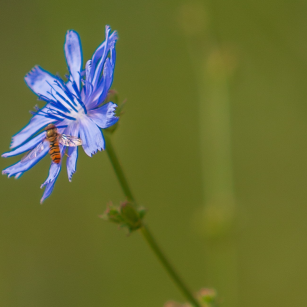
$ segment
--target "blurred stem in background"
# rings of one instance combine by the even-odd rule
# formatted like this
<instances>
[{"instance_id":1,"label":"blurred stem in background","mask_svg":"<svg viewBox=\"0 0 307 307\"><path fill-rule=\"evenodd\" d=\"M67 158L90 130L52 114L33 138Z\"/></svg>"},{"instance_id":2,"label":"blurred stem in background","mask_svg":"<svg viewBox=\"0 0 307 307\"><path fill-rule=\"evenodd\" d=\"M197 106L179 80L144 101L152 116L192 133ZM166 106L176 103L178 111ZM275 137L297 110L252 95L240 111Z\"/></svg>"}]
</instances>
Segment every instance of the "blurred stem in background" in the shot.
<instances>
[{"instance_id":1,"label":"blurred stem in background","mask_svg":"<svg viewBox=\"0 0 307 307\"><path fill-rule=\"evenodd\" d=\"M108 132L104 133L106 144L106 151L124 193L127 198L128 202L131 202L132 206L128 207L126 203L122 203L120 211L109 210L107 214L110 220L113 219L117 223L122 224L122 226L127 226L132 231L138 229L141 234L161 263L173 281L187 300L195 307L201 307L200 303L196 299L172 266L160 248L146 225L142 222L142 217L139 213L143 210L139 210L121 166L114 149Z\"/></svg>"},{"instance_id":2,"label":"blurred stem in background","mask_svg":"<svg viewBox=\"0 0 307 307\"><path fill-rule=\"evenodd\" d=\"M210 30L207 12L202 2L189 3L180 6L178 13L179 24L185 35L188 50L196 78L199 101L200 144L201 154L201 162L203 181L203 193L204 203L201 209L201 214L197 214L201 232L205 234L206 242L206 257L205 261L207 286L216 288L221 299L229 307L238 306L237 255L234 228L236 213L236 207L233 177L231 145L231 124L229 100L229 82L236 63L230 48L222 48Z\"/></svg>"}]
</instances>

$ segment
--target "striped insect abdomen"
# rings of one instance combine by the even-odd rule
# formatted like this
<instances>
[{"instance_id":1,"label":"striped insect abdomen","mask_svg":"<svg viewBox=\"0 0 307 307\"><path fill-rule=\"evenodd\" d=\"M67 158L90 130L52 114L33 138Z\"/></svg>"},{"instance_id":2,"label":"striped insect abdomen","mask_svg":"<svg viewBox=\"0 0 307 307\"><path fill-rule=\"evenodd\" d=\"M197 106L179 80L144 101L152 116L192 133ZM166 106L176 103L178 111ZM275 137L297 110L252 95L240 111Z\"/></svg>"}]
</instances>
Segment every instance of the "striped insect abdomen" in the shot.
<instances>
[{"instance_id":1,"label":"striped insect abdomen","mask_svg":"<svg viewBox=\"0 0 307 307\"><path fill-rule=\"evenodd\" d=\"M49 153L51 158L54 163L59 164L61 160L60 148L59 145L58 141L53 141L55 142L50 142L50 146Z\"/></svg>"}]
</instances>

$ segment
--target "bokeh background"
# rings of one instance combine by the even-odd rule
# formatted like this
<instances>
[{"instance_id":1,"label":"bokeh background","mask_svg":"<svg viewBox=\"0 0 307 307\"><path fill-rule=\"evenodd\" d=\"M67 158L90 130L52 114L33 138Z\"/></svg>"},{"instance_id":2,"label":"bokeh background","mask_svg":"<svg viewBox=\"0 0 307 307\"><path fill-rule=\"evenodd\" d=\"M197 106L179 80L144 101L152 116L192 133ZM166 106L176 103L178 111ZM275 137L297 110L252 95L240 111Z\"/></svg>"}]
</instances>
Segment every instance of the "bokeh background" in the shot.
<instances>
[{"instance_id":1,"label":"bokeh background","mask_svg":"<svg viewBox=\"0 0 307 307\"><path fill-rule=\"evenodd\" d=\"M119 33L114 88L120 93L120 100L129 99L118 130L113 137L113 141L138 201L148 209L146 220L165 251L193 290L208 287L217 289L221 305L229 307L304 306L307 298L307 188L307 1L290 0L168 1L115 0L111 1L70 1L0 0L1 79L0 152L8 151L11 137L31 119L28 111L37 103L35 95L26 87L22 77L37 63L52 73L67 74L63 50L64 36L69 28L80 32L85 60L89 59L95 49L104 39L104 25L108 24ZM63 168L52 196L42 206L38 203L43 192L38 188L47 176L50 161L47 157L18 180L0 177L0 245L0 306L9 307L162 306L168 300L183 302L183 298L138 233L128 236L114 225L98 219L109 201L119 203L124 198L105 152L100 152L91 159L80 151L77 170L70 184ZM17 158L1 159L2 169L16 162Z\"/></svg>"}]
</instances>

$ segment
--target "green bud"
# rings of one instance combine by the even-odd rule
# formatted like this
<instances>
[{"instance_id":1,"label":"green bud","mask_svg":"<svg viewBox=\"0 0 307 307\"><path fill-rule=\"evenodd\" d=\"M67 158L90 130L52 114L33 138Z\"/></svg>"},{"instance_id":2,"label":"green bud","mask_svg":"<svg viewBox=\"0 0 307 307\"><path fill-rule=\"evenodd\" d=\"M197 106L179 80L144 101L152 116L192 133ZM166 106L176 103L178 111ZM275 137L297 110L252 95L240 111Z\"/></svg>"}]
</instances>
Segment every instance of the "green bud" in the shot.
<instances>
[{"instance_id":1,"label":"green bud","mask_svg":"<svg viewBox=\"0 0 307 307\"><path fill-rule=\"evenodd\" d=\"M128 202L127 202L120 204L120 211L122 215L127 221L129 223L134 224L138 222L139 220L139 216L135 209L133 205Z\"/></svg>"},{"instance_id":2,"label":"green bud","mask_svg":"<svg viewBox=\"0 0 307 307\"><path fill-rule=\"evenodd\" d=\"M216 290L211 288L203 288L198 292L198 296L200 301L203 306L207 307L216 306L216 302L217 296Z\"/></svg>"},{"instance_id":3,"label":"green bud","mask_svg":"<svg viewBox=\"0 0 307 307\"><path fill-rule=\"evenodd\" d=\"M108 205L108 207L104 214L100 217L106 220L117 224L121 227L123 227L127 228L129 232L131 232L138 229L142 226L142 220L145 214L146 210L142 207L138 208L133 204L129 202L122 202L119 207L114 206L112 203Z\"/></svg>"},{"instance_id":4,"label":"green bud","mask_svg":"<svg viewBox=\"0 0 307 307\"><path fill-rule=\"evenodd\" d=\"M115 223L119 224L123 223L123 219L118 210L112 203L109 203L107 208L103 215L99 216L103 219Z\"/></svg>"},{"instance_id":5,"label":"green bud","mask_svg":"<svg viewBox=\"0 0 307 307\"><path fill-rule=\"evenodd\" d=\"M109 211L108 216L109 220L115 223L118 223L119 224L123 222L123 220L121 216L117 210L113 209Z\"/></svg>"},{"instance_id":6,"label":"green bud","mask_svg":"<svg viewBox=\"0 0 307 307\"><path fill-rule=\"evenodd\" d=\"M142 226L142 219L139 212L134 205L128 202L127 202L120 204L120 212L122 217L125 221L130 231L136 230Z\"/></svg>"}]
</instances>

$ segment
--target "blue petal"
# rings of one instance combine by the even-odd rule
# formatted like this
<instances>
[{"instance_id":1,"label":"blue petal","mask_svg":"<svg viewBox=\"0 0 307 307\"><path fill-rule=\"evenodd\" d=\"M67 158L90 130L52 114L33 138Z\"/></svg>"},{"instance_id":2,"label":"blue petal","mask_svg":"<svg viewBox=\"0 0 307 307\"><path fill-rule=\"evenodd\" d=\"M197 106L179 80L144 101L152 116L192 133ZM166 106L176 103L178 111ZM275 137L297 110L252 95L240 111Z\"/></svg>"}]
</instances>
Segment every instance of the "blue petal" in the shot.
<instances>
[{"instance_id":1,"label":"blue petal","mask_svg":"<svg viewBox=\"0 0 307 307\"><path fill-rule=\"evenodd\" d=\"M44 200L50 196L53 190L54 186L56 180L53 181L47 184L42 197L40 201L41 205L44 201Z\"/></svg>"},{"instance_id":2,"label":"blue petal","mask_svg":"<svg viewBox=\"0 0 307 307\"><path fill-rule=\"evenodd\" d=\"M41 186L41 188L42 188L51 182L56 180L60 172L61 168L61 163L57 164L58 163L51 162L51 165L49 170L49 174L46 180Z\"/></svg>"},{"instance_id":3,"label":"blue petal","mask_svg":"<svg viewBox=\"0 0 307 307\"><path fill-rule=\"evenodd\" d=\"M46 187L40 202L42 204L45 199L50 196L53 190L54 186L55 183L59 174L60 173L62 160L61 161L59 164L52 162L50 167L48 176L46 180L41 186L42 189L45 185ZM61 152L61 156L62 156L65 150L65 147L61 145L60 144Z\"/></svg>"},{"instance_id":4,"label":"blue petal","mask_svg":"<svg viewBox=\"0 0 307 307\"><path fill-rule=\"evenodd\" d=\"M62 159L61 162L59 164L52 162L51 163L48 176L44 183L41 186L41 190L44 186L46 187L42 198L41 199L41 205L45 199L50 196L53 190L55 182L56 182L60 173L62 164ZM65 150L65 147L61 145L60 144L61 151L61 155L62 157Z\"/></svg>"},{"instance_id":5,"label":"blue petal","mask_svg":"<svg viewBox=\"0 0 307 307\"><path fill-rule=\"evenodd\" d=\"M91 119L86 116L84 116L80 122L80 137L82 141L82 145L85 152L90 157L98 151L104 150L105 146L105 143L102 134L100 130L97 126Z\"/></svg>"},{"instance_id":6,"label":"blue petal","mask_svg":"<svg viewBox=\"0 0 307 307\"><path fill-rule=\"evenodd\" d=\"M32 149L37 145L44 139L46 135L45 131L41 133L37 135L37 136L30 140L28 142L14 150L11 151L3 154L0 156L5 157L3 158L14 156L23 153Z\"/></svg>"},{"instance_id":7,"label":"blue petal","mask_svg":"<svg viewBox=\"0 0 307 307\"><path fill-rule=\"evenodd\" d=\"M106 38L105 42L98 47L93 56L91 61L88 61L86 69L86 79L85 83L86 89L86 98L84 102L88 110L96 107L104 101L107 95L113 81L113 75L115 64L116 56L115 45L117 38L117 32L115 31L109 36L110 29L107 25L106 30ZM103 67L103 72L102 76L100 75ZM110 57L107 57L109 53L110 53Z\"/></svg>"},{"instance_id":8,"label":"blue petal","mask_svg":"<svg viewBox=\"0 0 307 307\"><path fill-rule=\"evenodd\" d=\"M25 81L26 83L33 92L39 96L43 95L49 99L54 100L54 97L49 93L50 91L50 85L54 84L54 80L57 78L45 70L38 66L35 66L25 77Z\"/></svg>"},{"instance_id":9,"label":"blue petal","mask_svg":"<svg viewBox=\"0 0 307 307\"><path fill-rule=\"evenodd\" d=\"M97 106L103 102L106 98L111 86L113 81L114 65L112 65L110 60L108 58L105 64L103 75L103 81L102 90L101 94L96 103L96 107Z\"/></svg>"},{"instance_id":10,"label":"blue petal","mask_svg":"<svg viewBox=\"0 0 307 307\"><path fill-rule=\"evenodd\" d=\"M105 30L105 34L106 38L104 42L101 46L101 48L98 48L94 54L92 58L91 81L91 82L94 87L95 88L99 80L102 70L105 61L109 51L109 37L110 27L106 25Z\"/></svg>"},{"instance_id":11,"label":"blue petal","mask_svg":"<svg viewBox=\"0 0 307 307\"><path fill-rule=\"evenodd\" d=\"M50 146L45 146L45 148L33 159L29 160L25 162L20 162L20 161L13 165L7 168L2 171L2 174L7 174L9 178L10 177L16 175L18 179L23 173L31 168L36 164L48 153L49 147Z\"/></svg>"},{"instance_id":12,"label":"blue petal","mask_svg":"<svg viewBox=\"0 0 307 307\"><path fill-rule=\"evenodd\" d=\"M74 106L78 106L74 98L61 79L57 77L52 75L38 66L35 66L29 73L25 78L25 81L32 91L46 101L55 103L60 102L68 112L74 110L76 113L77 111Z\"/></svg>"},{"instance_id":13,"label":"blue petal","mask_svg":"<svg viewBox=\"0 0 307 307\"><path fill-rule=\"evenodd\" d=\"M34 115L31 119L27 126L26 126L19 132L12 137L12 142L10 147L11 149L16 147L20 145L28 139L34 134L48 124L57 122L54 118L50 118L45 116L38 115ZM42 111L46 111L47 113L47 108L43 108Z\"/></svg>"},{"instance_id":14,"label":"blue petal","mask_svg":"<svg viewBox=\"0 0 307 307\"><path fill-rule=\"evenodd\" d=\"M93 61L89 60L86 62L85 73L85 85L83 89L85 89L87 99L88 98L89 98L93 90L93 87L90 81L91 79L90 75L91 73L91 68L92 62ZM88 101L85 101L85 105L87 102Z\"/></svg>"},{"instance_id":15,"label":"blue petal","mask_svg":"<svg viewBox=\"0 0 307 307\"><path fill-rule=\"evenodd\" d=\"M82 52L80 39L78 33L72 30L67 32L66 37L64 48L65 54L66 59L69 70L69 71L79 90L80 90L80 76L82 65Z\"/></svg>"},{"instance_id":16,"label":"blue petal","mask_svg":"<svg viewBox=\"0 0 307 307\"><path fill-rule=\"evenodd\" d=\"M115 117L115 110L117 106L117 105L111 102L108 103L98 108L88 111L88 117L90 117L101 129L107 128L113 125L118 121L119 117Z\"/></svg>"},{"instance_id":17,"label":"blue petal","mask_svg":"<svg viewBox=\"0 0 307 307\"><path fill-rule=\"evenodd\" d=\"M68 156L66 162L67 168L67 172L69 181L71 181L72 177L76 170L76 167L78 155L78 147L68 147ZM78 124L73 124L66 128L66 129L64 132L65 134L73 136L79 137L79 129Z\"/></svg>"},{"instance_id":18,"label":"blue petal","mask_svg":"<svg viewBox=\"0 0 307 307\"><path fill-rule=\"evenodd\" d=\"M54 84L51 84L50 88L50 92L54 100L55 100L61 103L69 113L73 111L78 112L76 108L75 108L78 104L78 102L74 94L70 92L70 91L61 79L57 78L59 79L54 80Z\"/></svg>"},{"instance_id":19,"label":"blue petal","mask_svg":"<svg viewBox=\"0 0 307 307\"><path fill-rule=\"evenodd\" d=\"M74 92L76 91L75 90L72 84L73 80L71 80L71 76L69 80L69 81L65 83L66 86L71 93L73 93L78 94Z\"/></svg>"},{"instance_id":20,"label":"blue petal","mask_svg":"<svg viewBox=\"0 0 307 307\"><path fill-rule=\"evenodd\" d=\"M67 165L67 172L69 181L73 180L72 179L73 174L76 172L76 167L78 155L78 147L69 147L68 150L68 155L66 163Z\"/></svg>"},{"instance_id":21,"label":"blue petal","mask_svg":"<svg viewBox=\"0 0 307 307\"><path fill-rule=\"evenodd\" d=\"M106 40L97 48L92 57L92 61L91 72L88 80L92 83L94 87L96 87L106 58L110 49L113 48L118 38L117 36L117 32L115 30L109 37L110 27L106 25L105 30Z\"/></svg>"},{"instance_id":22,"label":"blue petal","mask_svg":"<svg viewBox=\"0 0 307 307\"><path fill-rule=\"evenodd\" d=\"M89 110L94 108L98 106L102 103L103 103L106 98L113 81L114 64L113 66L109 58L107 58L105 63L103 72L103 76L96 89L92 96L87 105L87 109Z\"/></svg>"}]
</instances>

